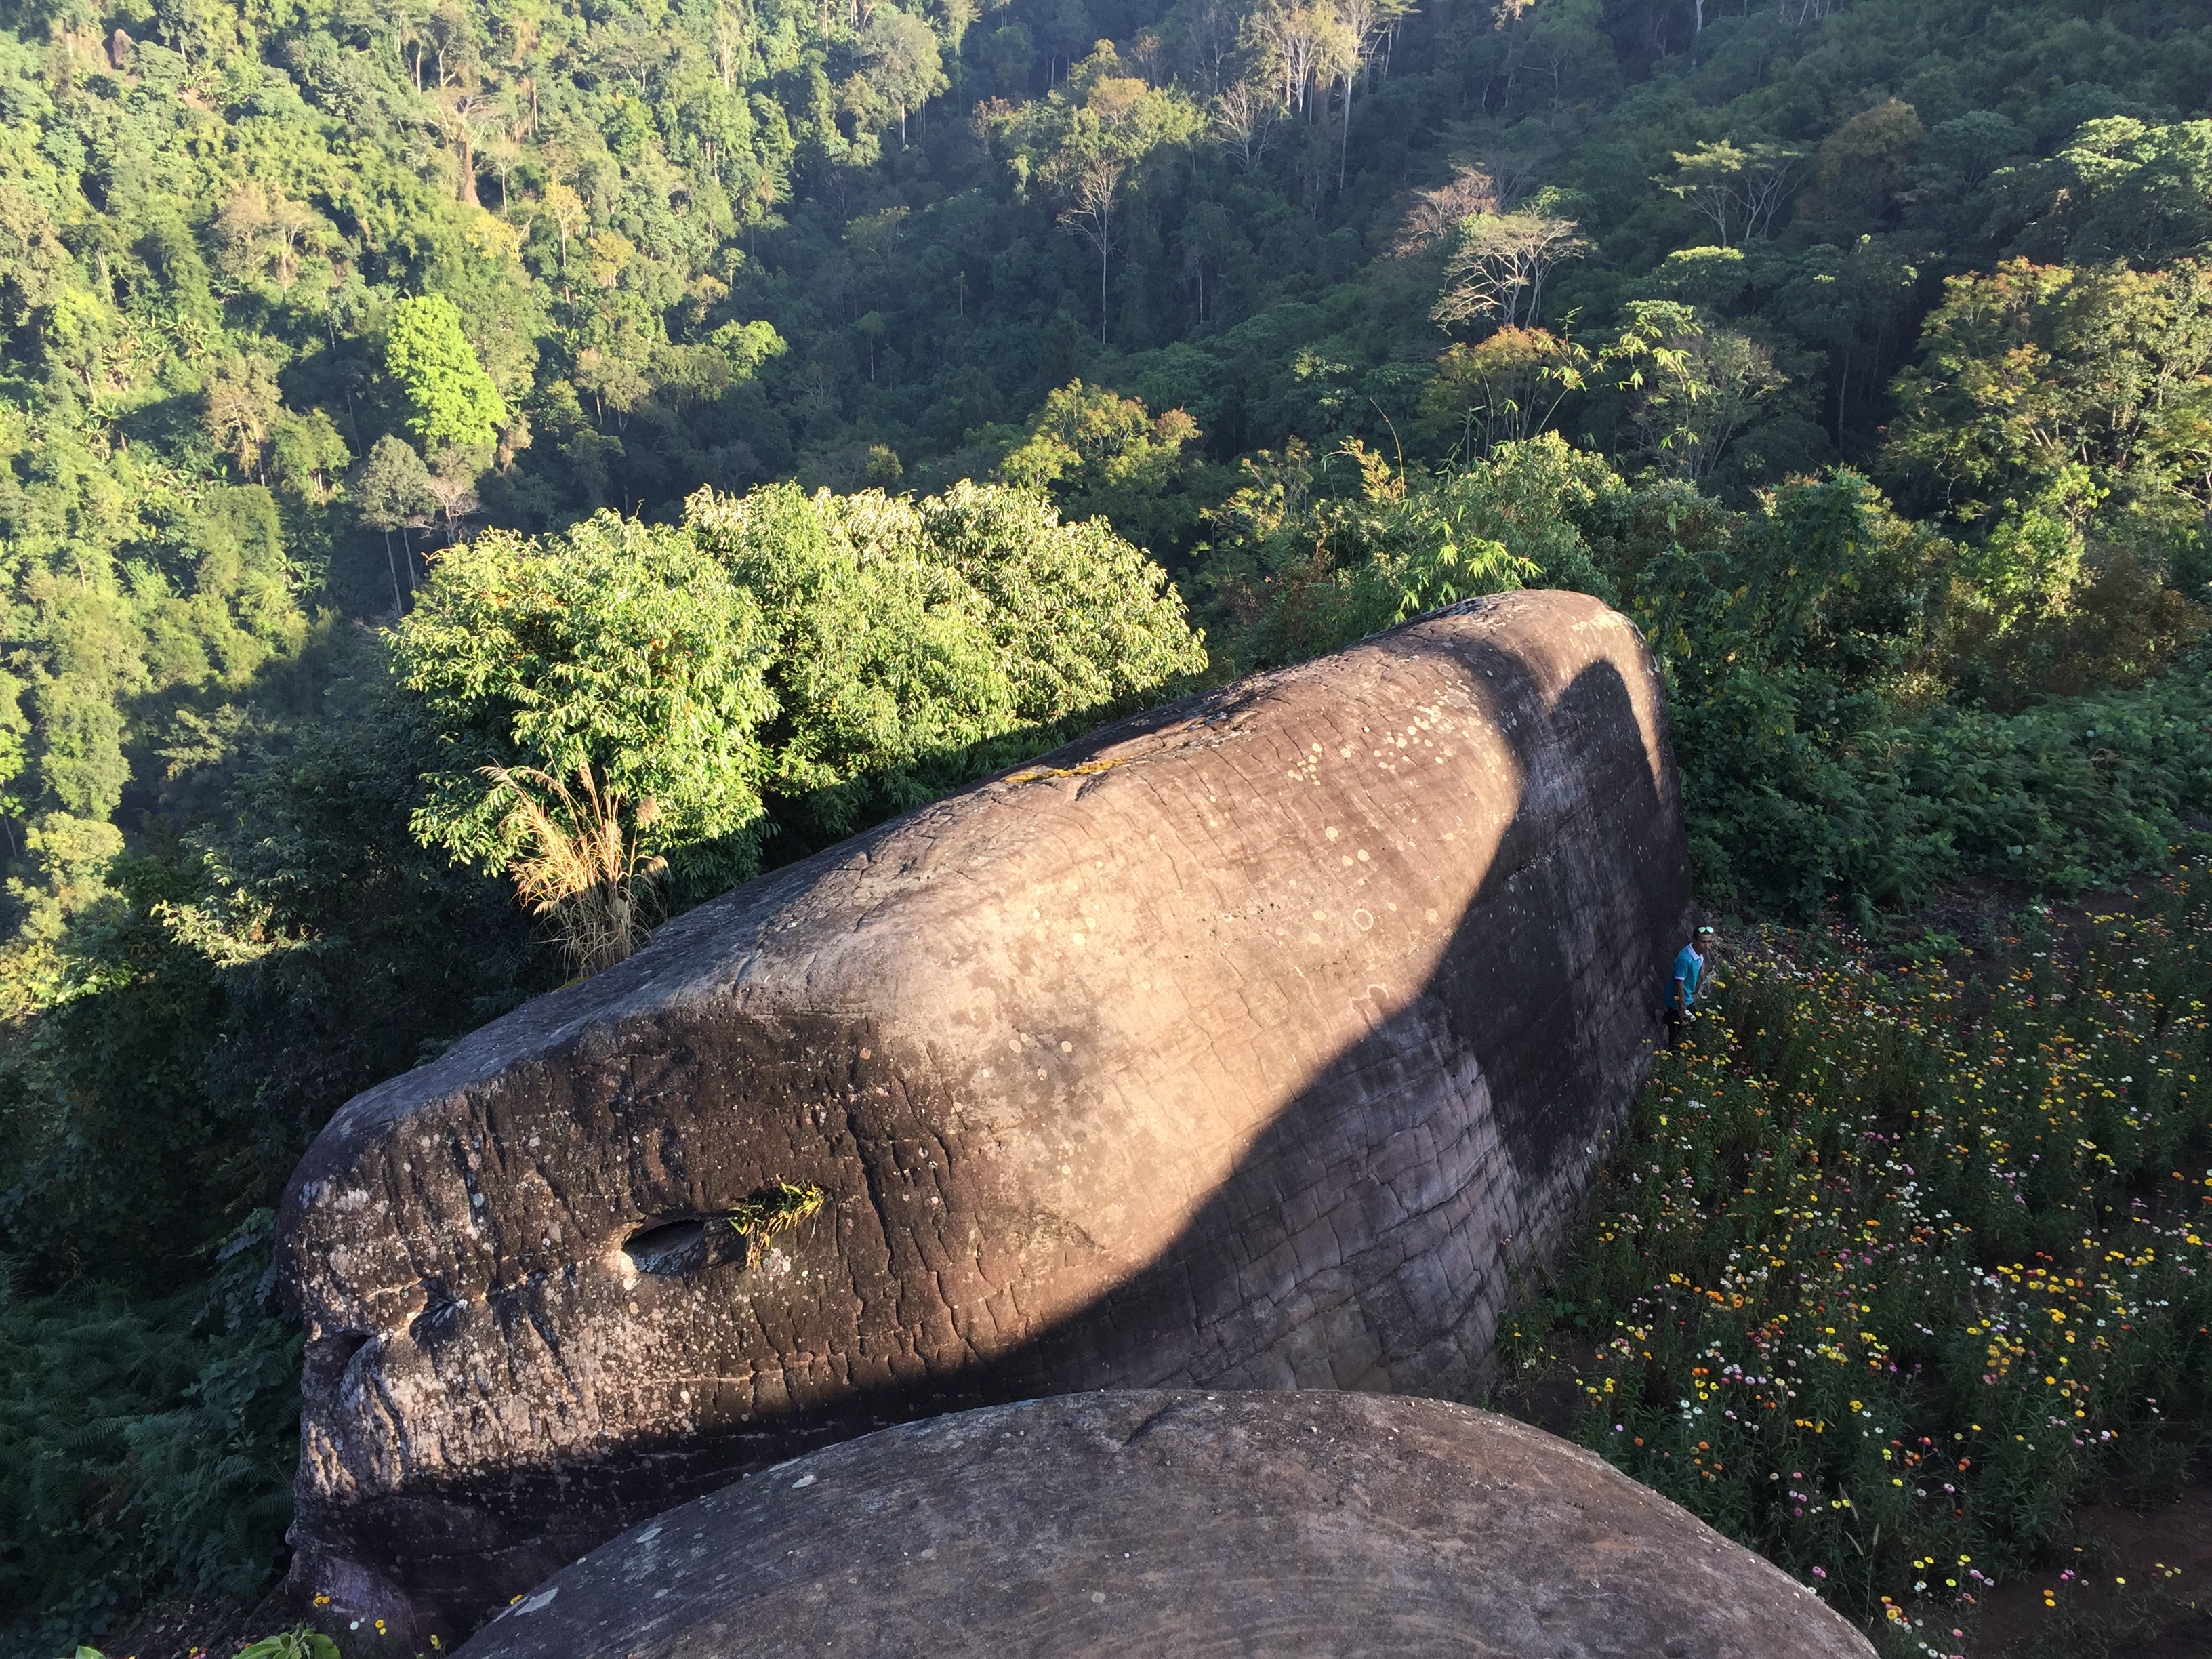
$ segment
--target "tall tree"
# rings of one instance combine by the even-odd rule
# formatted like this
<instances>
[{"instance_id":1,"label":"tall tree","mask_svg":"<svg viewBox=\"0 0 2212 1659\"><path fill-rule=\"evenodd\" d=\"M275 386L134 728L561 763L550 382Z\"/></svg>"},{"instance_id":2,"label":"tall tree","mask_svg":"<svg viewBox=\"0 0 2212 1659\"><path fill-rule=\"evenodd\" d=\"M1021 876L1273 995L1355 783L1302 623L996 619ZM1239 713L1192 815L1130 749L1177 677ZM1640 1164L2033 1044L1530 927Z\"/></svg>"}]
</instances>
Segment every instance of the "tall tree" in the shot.
<instances>
[{"instance_id":1,"label":"tall tree","mask_svg":"<svg viewBox=\"0 0 2212 1659\"><path fill-rule=\"evenodd\" d=\"M1663 473L1696 482L1711 477L1734 444L1761 414L1761 407L1787 384L1769 348L1738 331L1720 326L1689 307L1669 301L1638 301L1626 307L1627 325L1600 358L1620 374L1617 385L1628 398L1627 417L1638 451Z\"/></svg>"},{"instance_id":2,"label":"tall tree","mask_svg":"<svg viewBox=\"0 0 2212 1659\"><path fill-rule=\"evenodd\" d=\"M242 477L258 481L262 476L262 454L282 409L272 364L258 354L232 354L216 365L210 374L204 393L204 422L210 434L229 453Z\"/></svg>"},{"instance_id":3,"label":"tall tree","mask_svg":"<svg viewBox=\"0 0 2212 1659\"><path fill-rule=\"evenodd\" d=\"M1540 212L1531 211L1503 215L1479 212L1468 216L1458 226L1456 244L1445 268L1443 289L1431 313L1437 322L1447 327L1476 319L1493 320L1506 328L1534 327L1540 319L1545 282L1557 264L1587 252L1590 245L1577 234L1575 222Z\"/></svg>"},{"instance_id":4,"label":"tall tree","mask_svg":"<svg viewBox=\"0 0 2212 1659\"><path fill-rule=\"evenodd\" d=\"M2212 386L2212 270L2191 260L2166 271L2137 273L2119 267L2084 271L2010 261L1992 274L1952 278L1922 331L1920 362L1897 377L1899 411L1888 453L1892 465L1929 482L1954 514L1975 520L2009 495L2032 495L2072 465L2086 468L2095 489L2140 501L2178 487L2194 495L2199 461L2187 435Z\"/></svg>"},{"instance_id":5,"label":"tall tree","mask_svg":"<svg viewBox=\"0 0 2212 1659\"><path fill-rule=\"evenodd\" d=\"M1107 343L1109 310L1109 273L1110 254L1115 245L1116 216L1129 166L1127 159L1105 143L1095 142L1068 149L1056 162L1054 176L1065 201L1059 222L1074 229L1096 249L1099 260L1100 344Z\"/></svg>"},{"instance_id":6,"label":"tall tree","mask_svg":"<svg viewBox=\"0 0 2212 1659\"><path fill-rule=\"evenodd\" d=\"M1741 145L1727 139L1698 144L1692 152L1674 152L1677 172L1671 180L1662 181L1667 191L1686 201L1714 224L1716 238L1723 246L1734 246L1765 233L1784 205L1807 159L1803 148L1759 139Z\"/></svg>"},{"instance_id":7,"label":"tall tree","mask_svg":"<svg viewBox=\"0 0 2212 1659\"><path fill-rule=\"evenodd\" d=\"M1355 84L1397 25L1415 9L1413 0L1335 0L1341 42L1346 50L1336 67L1342 82L1338 188L1341 191L1345 184L1352 97Z\"/></svg>"},{"instance_id":8,"label":"tall tree","mask_svg":"<svg viewBox=\"0 0 2212 1659\"><path fill-rule=\"evenodd\" d=\"M408 425L426 447L434 450L453 447L489 447L510 414L494 382L482 368L464 332L459 310L441 295L402 300L394 308L385 331L384 368L400 387L409 407Z\"/></svg>"},{"instance_id":9,"label":"tall tree","mask_svg":"<svg viewBox=\"0 0 2212 1659\"><path fill-rule=\"evenodd\" d=\"M907 119L910 109L921 107L948 86L937 36L922 19L889 5L872 11L856 40L865 76L897 110L901 147L907 142Z\"/></svg>"},{"instance_id":10,"label":"tall tree","mask_svg":"<svg viewBox=\"0 0 2212 1659\"><path fill-rule=\"evenodd\" d=\"M409 527L422 521L436 503L428 471L413 447L399 438L388 434L380 437L367 455L353 488L361 522L383 533L388 563L392 562L392 533L400 532L409 592L416 585L414 553L407 539ZM392 566L395 615L404 609L398 565Z\"/></svg>"}]
</instances>

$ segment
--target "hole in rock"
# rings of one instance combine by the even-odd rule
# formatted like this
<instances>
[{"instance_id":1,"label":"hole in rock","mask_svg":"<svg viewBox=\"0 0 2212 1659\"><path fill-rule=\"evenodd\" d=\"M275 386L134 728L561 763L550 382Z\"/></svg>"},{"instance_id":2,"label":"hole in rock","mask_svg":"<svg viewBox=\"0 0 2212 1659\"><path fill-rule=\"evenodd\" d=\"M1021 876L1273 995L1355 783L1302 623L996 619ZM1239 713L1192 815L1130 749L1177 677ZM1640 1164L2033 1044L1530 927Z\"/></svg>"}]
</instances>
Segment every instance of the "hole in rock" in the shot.
<instances>
[{"instance_id":1,"label":"hole in rock","mask_svg":"<svg viewBox=\"0 0 2212 1659\"><path fill-rule=\"evenodd\" d=\"M623 1248L633 1267L641 1274L672 1275L694 1273L729 1255L743 1253L743 1240L720 1218L691 1217L650 1221L632 1233ZM727 1235L727 1244L717 1235Z\"/></svg>"},{"instance_id":2,"label":"hole in rock","mask_svg":"<svg viewBox=\"0 0 2212 1659\"><path fill-rule=\"evenodd\" d=\"M635 1228L622 1247L633 1270L642 1275L686 1275L723 1264L747 1265L766 1242L815 1218L823 1210L828 1198L821 1186L771 1180L725 1212L703 1217L696 1213L655 1218Z\"/></svg>"}]
</instances>

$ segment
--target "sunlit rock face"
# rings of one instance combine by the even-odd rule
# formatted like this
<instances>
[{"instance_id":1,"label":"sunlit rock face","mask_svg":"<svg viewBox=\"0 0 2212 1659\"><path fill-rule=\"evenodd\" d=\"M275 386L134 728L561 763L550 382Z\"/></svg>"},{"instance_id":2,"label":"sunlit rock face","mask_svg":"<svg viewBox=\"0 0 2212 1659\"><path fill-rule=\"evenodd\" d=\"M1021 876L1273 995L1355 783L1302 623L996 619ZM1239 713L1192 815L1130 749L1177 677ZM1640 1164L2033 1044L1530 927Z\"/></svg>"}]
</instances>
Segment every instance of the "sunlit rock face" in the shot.
<instances>
[{"instance_id":1,"label":"sunlit rock face","mask_svg":"<svg viewBox=\"0 0 2212 1659\"><path fill-rule=\"evenodd\" d=\"M533 1589L465 1645L458 1659L765 1659L826 1653L869 1659L961 1654L1043 1659L1177 1655L1389 1656L1389 1659L1874 1659L1866 1639L1784 1573L1585 1451L1525 1425L1447 1402L1356 1395L1115 1390L985 1408L900 1426L811 1454L653 1518Z\"/></svg>"},{"instance_id":2,"label":"sunlit rock face","mask_svg":"<svg viewBox=\"0 0 2212 1659\"><path fill-rule=\"evenodd\" d=\"M1530 592L1461 605L1328 657L1123 723L687 913L621 968L527 1006L343 1108L304 1158L285 1200L283 1242L309 1330L294 1585L406 1636L447 1638L623 1527L750 1470L890 1423L991 1401L1109 1385L1461 1393L1480 1380L1510 1265L1543 1255L1570 1218L1593 1159L1640 1080L1690 897L1687 860L1658 680L1633 627L1588 597ZM823 1192L818 1213L775 1235L740 1234L722 1218L781 1183Z\"/></svg>"}]
</instances>

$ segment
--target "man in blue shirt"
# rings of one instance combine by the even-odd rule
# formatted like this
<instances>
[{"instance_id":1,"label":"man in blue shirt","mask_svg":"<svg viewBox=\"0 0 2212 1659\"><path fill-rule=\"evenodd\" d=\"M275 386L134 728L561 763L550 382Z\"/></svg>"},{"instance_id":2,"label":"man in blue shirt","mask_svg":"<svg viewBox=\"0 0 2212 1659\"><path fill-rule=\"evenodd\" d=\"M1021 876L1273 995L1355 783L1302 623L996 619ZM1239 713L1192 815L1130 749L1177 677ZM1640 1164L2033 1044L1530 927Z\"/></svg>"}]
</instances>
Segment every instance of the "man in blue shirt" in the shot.
<instances>
[{"instance_id":1,"label":"man in blue shirt","mask_svg":"<svg viewBox=\"0 0 2212 1659\"><path fill-rule=\"evenodd\" d=\"M1692 942L1685 945L1675 958L1666 1003L1669 1048L1678 1041L1681 1030L1692 1016L1715 931L1709 924L1696 927Z\"/></svg>"}]
</instances>

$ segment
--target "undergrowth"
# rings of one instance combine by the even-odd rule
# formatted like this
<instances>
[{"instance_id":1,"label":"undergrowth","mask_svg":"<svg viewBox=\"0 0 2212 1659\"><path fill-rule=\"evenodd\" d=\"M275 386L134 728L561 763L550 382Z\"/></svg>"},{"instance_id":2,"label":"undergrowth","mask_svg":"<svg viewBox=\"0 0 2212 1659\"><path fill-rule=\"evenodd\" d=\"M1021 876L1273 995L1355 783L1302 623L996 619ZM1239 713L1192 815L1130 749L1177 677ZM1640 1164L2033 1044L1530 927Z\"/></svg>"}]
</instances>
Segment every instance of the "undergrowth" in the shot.
<instances>
[{"instance_id":1,"label":"undergrowth","mask_svg":"<svg viewBox=\"0 0 2212 1659\"><path fill-rule=\"evenodd\" d=\"M2075 1504L2108 1489L2144 1502L2170 1493L2204 1434L2212 1389L2212 876L2199 869L2165 881L2130 915L2093 917L2070 941L2022 940L2019 966L1985 983L1920 969L1893 976L1871 970L1846 937L1765 934L1739 959L1680 1048L1658 1059L1621 1151L1601 1177L1569 1266L1505 1324L1500 1357L1523 1380L1571 1378L1578 1441L1800 1577L1899 1655L1958 1655L1980 1597L2056 1546Z\"/></svg>"},{"instance_id":2,"label":"undergrowth","mask_svg":"<svg viewBox=\"0 0 2212 1659\"><path fill-rule=\"evenodd\" d=\"M270 1249L275 1217L264 1209L215 1254L206 1280L163 1300L136 1299L112 1287L76 1287L58 1296L24 1297L0 1277L0 1652L43 1658L106 1630L146 1595L168 1587L244 1599L258 1594L283 1560L297 1445L300 1331L276 1306Z\"/></svg>"}]
</instances>

